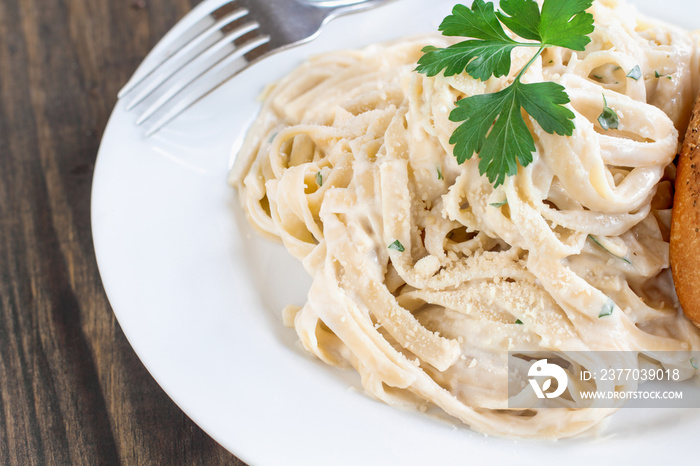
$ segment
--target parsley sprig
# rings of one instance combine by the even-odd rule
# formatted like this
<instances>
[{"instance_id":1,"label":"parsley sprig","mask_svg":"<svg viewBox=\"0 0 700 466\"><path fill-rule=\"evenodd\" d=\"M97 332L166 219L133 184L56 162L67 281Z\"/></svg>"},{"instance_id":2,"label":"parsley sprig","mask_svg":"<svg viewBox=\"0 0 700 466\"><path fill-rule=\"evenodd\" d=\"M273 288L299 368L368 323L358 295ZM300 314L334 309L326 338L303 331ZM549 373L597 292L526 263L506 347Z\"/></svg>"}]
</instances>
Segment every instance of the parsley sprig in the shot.
<instances>
[{"instance_id":1,"label":"parsley sprig","mask_svg":"<svg viewBox=\"0 0 700 466\"><path fill-rule=\"evenodd\" d=\"M520 79L547 47L558 46L582 52L591 39L587 36L594 30L592 15L584 11L592 5L593 0L544 0L541 10L535 0L499 0L500 11L495 11L493 4L478 0L474 0L471 7L459 4L454 7L452 13L444 19L439 28L443 35L470 38L446 48L425 47L415 70L433 77L443 71L446 77L466 72L475 79L485 80L508 75L511 67L511 52L517 47L537 48L536 53L518 73L512 84L496 93L470 96L458 101L450 116L450 121L461 122L450 138L458 163L463 163L477 153L480 159L479 169L496 187L504 183L506 176L517 174L517 163L525 167L532 162L535 149L534 139L522 115L522 109L548 133L569 136L573 133L575 114L563 105L571 102L563 86L553 82L523 83ZM529 42L515 40L504 31L504 25L519 37Z\"/></svg>"}]
</instances>

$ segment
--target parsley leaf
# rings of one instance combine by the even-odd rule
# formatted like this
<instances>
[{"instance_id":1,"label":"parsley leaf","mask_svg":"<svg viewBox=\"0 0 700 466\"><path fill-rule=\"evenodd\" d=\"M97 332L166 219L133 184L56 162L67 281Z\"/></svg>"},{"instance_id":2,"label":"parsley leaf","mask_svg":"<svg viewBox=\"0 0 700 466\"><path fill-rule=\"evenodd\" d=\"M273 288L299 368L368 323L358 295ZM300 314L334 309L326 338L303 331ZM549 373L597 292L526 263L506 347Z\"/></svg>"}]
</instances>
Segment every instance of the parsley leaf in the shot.
<instances>
[{"instance_id":1,"label":"parsley leaf","mask_svg":"<svg viewBox=\"0 0 700 466\"><path fill-rule=\"evenodd\" d=\"M521 89L521 104L527 113L536 120L545 131L551 134L555 133L563 136L572 134L574 127L573 119L575 118L574 113L562 105L571 102L565 91L564 87L556 83L550 82L545 82L529 84L521 84L518 82Z\"/></svg>"},{"instance_id":2,"label":"parsley leaf","mask_svg":"<svg viewBox=\"0 0 700 466\"><path fill-rule=\"evenodd\" d=\"M438 75L444 68L446 76L458 74L466 70L473 77L485 81L493 75L497 77L507 75L511 67L511 52L518 44L505 44L497 42L476 40L471 40L458 43L443 49L432 47L423 48L425 55L420 58L417 70L431 76Z\"/></svg>"},{"instance_id":3,"label":"parsley leaf","mask_svg":"<svg viewBox=\"0 0 700 466\"><path fill-rule=\"evenodd\" d=\"M470 8L457 4L438 28L445 36L461 36L469 39L444 48L430 46L423 49L424 54L419 60L416 70L431 77L443 72L446 77L465 72L474 78L484 81L490 78L509 75L511 65L511 52L517 47L537 47L537 51L528 63L519 71L512 84L496 93L470 96L459 100L450 115L450 121L461 122L450 138L458 163L463 163L477 153L480 159L479 169L496 187L504 183L506 176L517 174L518 164L525 166L532 162L535 149L534 139L523 117L522 109L548 133L569 136L573 134L575 114L563 105L571 102L563 86L552 82L522 84L521 77L548 46L559 46L582 51L591 40L588 36L594 29L592 15L584 11L592 5L593 0L544 0L541 10L535 0L500 0L500 11L495 11L492 3L474 0ZM523 42L513 39L505 32L503 25L522 38L533 42Z\"/></svg>"},{"instance_id":4,"label":"parsley leaf","mask_svg":"<svg viewBox=\"0 0 700 466\"><path fill-rule=\"evenodd\" d=\"M516 157L523 166L532 162L532 153L535 149L534 142L522 116L520 109L518 86L514 84L496 93L478 95L458 101L457 106L450 114L450 121L464 121L454 132L449 142L455 144L454 153L459 164L471 158L474 153L479 153L480 158L479 167L480 173L486 174L490 182L497 186L503 183L506 175L510 176L517 173Z\"/></svg>"},{"instance_id":5,"label":"parsley leaf","mask_svg":"<svg viewBox=\"0 0 700 466\"><path fill-rule=\"evenodd\" d=\"M542 42L549 45L553 45L567 48L578 51L583 51L585 47L592 40L587 36L594 31L593 16L584 11L592 6L593 0L561 0L559 1L545 1L542 8Z\"/></svg>"},{"instance_id":6,"label":"parsley leaf","mask_svg":"<svg viewBox=\"0 0 700 466\"><path fill-rule=\"evenodd\" d=\"M574 50L583 51L591 39L587 35L594 31L592 14L584 12L592 5L593 0L545 1L540 12L538 5L534 0L502 0L499 5L503 13L496 14L501 22L517 35L526 39L537 41L548 46L560 46Z\"/></svg>"},{"instance_id":7,"label":"parsley leaf","mask_svg":"<svg viewBox=\"0 0 700 466\"><path fill-rule=\"evenodd\" d=\"M523 167L532 162L532 154L535 150L534 140L521 114L521 107L537 120L545 131L562 135L570 135L574 127L573 123L574 113L558 103L568 103L569 99L562 86L550 82L526 84L516 80L512 85L496 93L478 95L459 100L455 109L450 113L450 121L464 121L455 131L450 139L450 144L455 144L454 153L460 164L478 152L480 157L479 169L496 187L503 183L506 176L511 176L517 173L517 160Z\"/></svg>"},{"instance_id":8,"label":"parsley leaf","mask_svg":"<svg viewBox=\"0 0 700 466\"><path fill-rule=\"evenodd\" d=\"M496 13L501 22L513 32L523 38L536 41L542 41L542 37L540 32L541 22L541 16L539 8L536 2L525 0L501 0L500 7L503 13Z\"/></svg>"},{"instance_id":9,"label":"parsley leaf","mask_svg":"<svg viewBox=\"0 0 700 466\"><path fill-rule=\"evenodd\" d=\"M515 44L516 42L508 36L499 22L499 18L496 16L493 3L486 3L482 0L475 0L472 5L471 9L464 5L458 4L453 7L452 14L446 17L439 26L439 30L446 36L454 36L469 37L488 41L510 43Z\"/></svg>"}]
</instances>

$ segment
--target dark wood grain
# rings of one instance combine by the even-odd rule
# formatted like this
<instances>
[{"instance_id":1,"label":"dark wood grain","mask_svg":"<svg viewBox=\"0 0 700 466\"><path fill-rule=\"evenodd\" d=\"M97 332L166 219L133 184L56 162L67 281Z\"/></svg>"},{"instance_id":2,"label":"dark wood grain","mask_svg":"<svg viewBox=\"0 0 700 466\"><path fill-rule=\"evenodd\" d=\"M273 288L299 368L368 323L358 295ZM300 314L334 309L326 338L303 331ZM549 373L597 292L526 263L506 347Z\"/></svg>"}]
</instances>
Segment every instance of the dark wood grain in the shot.
<instances>
[{"instance_id":1,"label":"dark wood grain","mask_svg":"<svg viewBox=\"0 0 700 466\"><path fill-rule=\"evenodd\" d=\"M98 464L242 464L188 419L151 378L127 342L104 295L94 256L90 226L90 196L92 173L100 140L118 91L156 41L198 1L191 0L0 0L0 465Z\"/></svg>"}]
</instances>

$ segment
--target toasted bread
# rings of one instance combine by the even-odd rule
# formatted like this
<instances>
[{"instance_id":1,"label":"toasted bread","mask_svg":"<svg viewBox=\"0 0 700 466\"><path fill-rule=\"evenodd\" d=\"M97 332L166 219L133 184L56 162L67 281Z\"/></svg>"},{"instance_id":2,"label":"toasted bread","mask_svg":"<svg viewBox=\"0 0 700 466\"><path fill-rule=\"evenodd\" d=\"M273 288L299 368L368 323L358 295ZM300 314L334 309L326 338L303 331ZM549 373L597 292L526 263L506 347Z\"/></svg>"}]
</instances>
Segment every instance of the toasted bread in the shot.
<instances>
[{"instance_id":1,"label":"toasted bread","mask_svg":"<svg viewBox=\"0 0 700 466\"><path fill-rule=\"evenodd\" d=\"M677 294L682 308L685 314L696 326L700 326L700 98L697 99L685 137L678 162L670 240L670 258L673 278Z\"/></svg>"}]
</instances>

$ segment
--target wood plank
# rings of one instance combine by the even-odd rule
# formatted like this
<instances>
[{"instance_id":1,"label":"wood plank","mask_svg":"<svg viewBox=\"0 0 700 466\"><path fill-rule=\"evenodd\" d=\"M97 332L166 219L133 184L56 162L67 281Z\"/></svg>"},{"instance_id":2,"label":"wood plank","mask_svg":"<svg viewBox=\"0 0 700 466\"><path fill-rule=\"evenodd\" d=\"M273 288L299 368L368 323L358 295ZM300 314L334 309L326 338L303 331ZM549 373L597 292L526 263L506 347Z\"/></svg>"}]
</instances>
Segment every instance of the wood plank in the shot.
<instances>
[{"instance_id":1,"label":"wood plank","mask_svg":"<svg viewBox=\"0 0 700 466\"><path fill-rule=\"evenodd\" d=\"M92 173L100 139L119 90L155 42L197 2L188 0L15 0L0 3L0 239L0 464L243 464L209 437L181 412L149 375L125 339L103 291L93 253L90 225L90 196Z\"/></svg>"}]
</instances>

